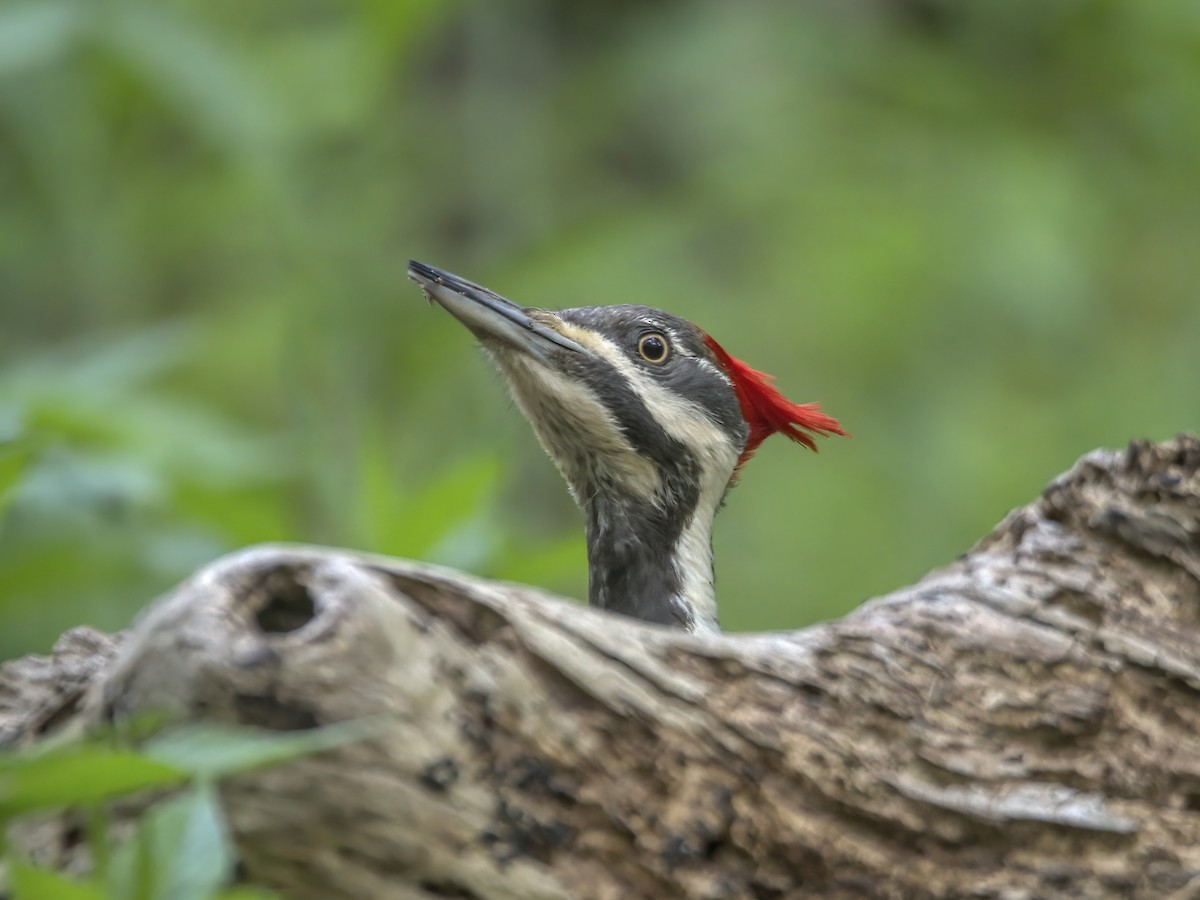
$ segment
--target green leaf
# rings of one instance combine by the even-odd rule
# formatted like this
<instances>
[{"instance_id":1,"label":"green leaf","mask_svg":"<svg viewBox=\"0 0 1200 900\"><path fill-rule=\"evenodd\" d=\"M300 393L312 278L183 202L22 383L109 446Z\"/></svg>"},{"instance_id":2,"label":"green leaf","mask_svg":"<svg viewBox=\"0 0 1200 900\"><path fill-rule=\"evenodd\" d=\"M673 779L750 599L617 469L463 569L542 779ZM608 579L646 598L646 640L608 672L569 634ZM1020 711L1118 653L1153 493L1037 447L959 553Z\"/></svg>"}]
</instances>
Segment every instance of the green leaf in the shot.
<instances>
[{"instance_id":1,"label":"green leaf","mask_svg":"<svg viewBox=\"0 0 1200 900\"><path fill-rule=\"evenodd\" d=\"M212 725L187 725L172 729L147 741L142 748L144 754L173 768L203 779L213 779L288 760L376 736L393 722L390 718L378 717L341 723L311 730L285 733L254 729Z\"/></svg>"},{"instance_id":2,"label":"green leaf","mask_svg":"<svg viewBox=\"0 0 1200 900\"><path fill-rule=\"evenodd\" d=\"M19 859L10 856L5 862L13 900L105 900L105 892L98 886L69 879L58 873L35 867Z\"/></svg>"},{"instance_id":3,"label":"green leaf","mask_svg":"<svg viewBox=\"0 0 1200 900\"><path fill-rule=\"evenodd\" d=\"M98 747L74 747L50 753L33 756L19 756L0 760L0 819L47 807L87 804L145 789L175 785L184 780L184 772L164 762L130 752Z\"/></svg>"},{"instance_id":4,"label":"green leaf","mask_svg":"<svg viewBox=\"0 0 1200 900\"><path fill-rule=\"evenodd\" d=\"M155 874L151 866L150 837L143 818L132 836L117 847L110 857L105 875L108 897L114 900L148 900L152 895Z\"/></svg>"},{"instance_id":5,"label":"green leaf","mask_svg":"<svg viewBox=\"0 0 1200 900\"><path fill-rule=\"evenodd\" d=\"M201 782L183 795L157 806L147 817L147 826L151 829L154 867L161 875L160 886L153 896L162 900L204 900L227 882L234 869L234 858L224 817L215 788L212 784Z\"/></svg>"},{"instance_id":6,"label":"green leaf","mask_svg":"<svg viewBox=\"0 0 1200 900\"><path fill-rule=\"evenodd\" d=\"M181 794L153 807L141 820L134 835L114 852L109 868L109 891L111 896L127 900L206 900L228 881L233 871L234 859L227 828L215 787L208 782L200 782Z\"/></svg>"}]
</instances>

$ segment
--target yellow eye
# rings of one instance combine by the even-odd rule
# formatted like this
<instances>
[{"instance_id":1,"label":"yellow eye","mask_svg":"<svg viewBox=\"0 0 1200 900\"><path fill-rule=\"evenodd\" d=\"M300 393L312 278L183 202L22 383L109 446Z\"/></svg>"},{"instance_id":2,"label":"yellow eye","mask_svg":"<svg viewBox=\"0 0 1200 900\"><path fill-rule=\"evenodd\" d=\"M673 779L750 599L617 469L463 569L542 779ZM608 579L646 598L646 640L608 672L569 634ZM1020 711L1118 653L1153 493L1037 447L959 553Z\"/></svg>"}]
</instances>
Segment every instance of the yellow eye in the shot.
<instances>
[{"instance_id":1,"label":"yellow eye","mask_svg":"<svg viewBox=\"0 0 1200 900\"><path fill-rule=\"evenodd\" d=\"M638 344L638 350L643 359L657 365L665 362L669 354L667 339L660 333L649 333L640 338Z\"/></svg>"}]
</instances>

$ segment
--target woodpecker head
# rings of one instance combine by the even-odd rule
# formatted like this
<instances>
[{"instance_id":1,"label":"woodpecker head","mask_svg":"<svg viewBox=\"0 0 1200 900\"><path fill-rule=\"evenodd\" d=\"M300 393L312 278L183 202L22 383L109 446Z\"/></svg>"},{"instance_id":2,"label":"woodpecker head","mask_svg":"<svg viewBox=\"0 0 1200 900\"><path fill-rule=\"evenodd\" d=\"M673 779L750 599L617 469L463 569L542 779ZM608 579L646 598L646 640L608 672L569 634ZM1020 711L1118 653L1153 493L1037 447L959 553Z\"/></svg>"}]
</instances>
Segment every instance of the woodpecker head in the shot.
<instances>
[{"instance_id":1,"label":"woodpecker head","mask_svg":"<svg viewBox=\"0 0 1200 900\"><path fill-rule=\"evenodd\" d=\"M727 354L711 337L690 322L657 309L638 305L599 306L550 311L520 306L483 287L413 260L407 273L427 294L469 328L499 367L515 399L587 516L591 603L644 619L694 629L717 627L711 556L711 520L741 467L768 435L779 432L815 451L812 435L845 434L838 423L813 404L791 404L771 384L770 378Z\"/></svg>"}]
</instances>

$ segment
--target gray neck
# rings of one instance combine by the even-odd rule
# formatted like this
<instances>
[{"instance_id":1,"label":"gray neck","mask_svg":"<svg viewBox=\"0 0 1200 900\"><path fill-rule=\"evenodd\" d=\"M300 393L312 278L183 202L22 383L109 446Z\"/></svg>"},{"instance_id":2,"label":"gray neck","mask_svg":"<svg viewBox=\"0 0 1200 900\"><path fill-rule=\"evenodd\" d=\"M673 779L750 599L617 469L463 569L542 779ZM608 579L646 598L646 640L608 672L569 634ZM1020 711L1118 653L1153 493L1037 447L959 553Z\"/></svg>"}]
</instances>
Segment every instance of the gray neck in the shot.
<instances>
[{"instance_id":1,"label":"gray neck","mask_svg":"<svg viewBox=\"0 0 1200 900\"><path fill-rule=\"evenodd\" d=\"M670 507L660 509L647 499L624 496L612 491L597 491L583 505L586 521L590 604L650 622L681 627L689 631L717 631L711 544L711 511Z\"/></svg>"}]
</instances>

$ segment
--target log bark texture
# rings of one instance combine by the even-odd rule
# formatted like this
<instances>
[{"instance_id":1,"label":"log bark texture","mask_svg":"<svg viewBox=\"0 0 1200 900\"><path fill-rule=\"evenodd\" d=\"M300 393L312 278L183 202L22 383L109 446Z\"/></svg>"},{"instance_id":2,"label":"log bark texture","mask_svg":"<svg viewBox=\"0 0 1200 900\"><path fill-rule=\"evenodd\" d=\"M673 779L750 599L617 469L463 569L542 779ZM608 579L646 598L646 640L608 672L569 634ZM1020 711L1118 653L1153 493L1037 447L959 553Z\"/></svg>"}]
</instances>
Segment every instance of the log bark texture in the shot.
<instances>
[{"instance_id":1,"label":"log bark texture","mask_svg":"<svg viewBox=\"0 0 1200 900\"><path fill-rule=\"evenodd\" d=\"M1200 441L1185 438L1090 454L956 562L837 621L791 633L693 637L571 605L526 587L493 583L416 563L330 550L279 546L253 548L217 562L152 606L119 641L87 630L65 635L52 658L12 662L0 673L0 739L22 743L70 719L87 723L164 706L181 717L296 729L381 713L395 717L388 735L236 779L224 791L247 879L298 898L860 898L1200 897Z\"/></svg>"}]
</instances>

